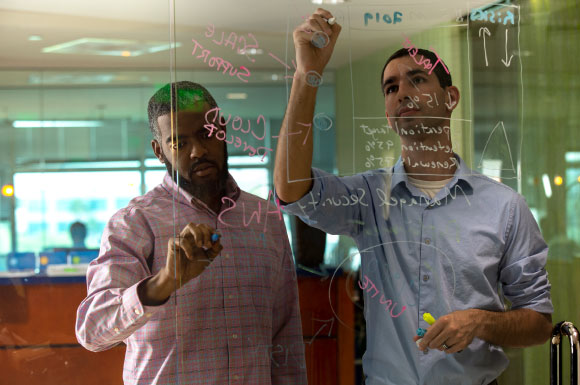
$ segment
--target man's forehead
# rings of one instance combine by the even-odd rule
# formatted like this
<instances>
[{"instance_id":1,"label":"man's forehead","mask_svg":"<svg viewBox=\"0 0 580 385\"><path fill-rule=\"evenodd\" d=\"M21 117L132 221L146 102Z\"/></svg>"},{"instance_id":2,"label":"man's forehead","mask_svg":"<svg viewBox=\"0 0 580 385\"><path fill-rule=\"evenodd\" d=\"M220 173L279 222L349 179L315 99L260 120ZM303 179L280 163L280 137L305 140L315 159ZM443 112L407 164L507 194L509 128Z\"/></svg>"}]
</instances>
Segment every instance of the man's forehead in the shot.
<instances>
[{"instance_id":1,"label":"man's forehead","mask_svg":"<svg viewBox=\"0 0 580 385\"><path fill-rule=\"evenodd\" d=\"M423 66L418 64L409 56L404 56L391 60L386 67L383 74L383 81L389 78L395 78L407 76L410 72L414 72L419 71L427 76L435 75L433 74L429 75Z\"/></svg>"},{"instance_id":2,"label":"man's forehead","mask_svg":"<svg viewBox=\"0 0 580 385\"><path fill-rule=\"evenodd\" d=\"M178 111L173 116L175 126L178 131L198 129L204 125L199 123L204 123L206 114L212 107L206 102L198 108L186 108ZM164 136L171 135L171 125L172 113L166 114L158 117L158 122Z\"/></svg>"}]
</instances>

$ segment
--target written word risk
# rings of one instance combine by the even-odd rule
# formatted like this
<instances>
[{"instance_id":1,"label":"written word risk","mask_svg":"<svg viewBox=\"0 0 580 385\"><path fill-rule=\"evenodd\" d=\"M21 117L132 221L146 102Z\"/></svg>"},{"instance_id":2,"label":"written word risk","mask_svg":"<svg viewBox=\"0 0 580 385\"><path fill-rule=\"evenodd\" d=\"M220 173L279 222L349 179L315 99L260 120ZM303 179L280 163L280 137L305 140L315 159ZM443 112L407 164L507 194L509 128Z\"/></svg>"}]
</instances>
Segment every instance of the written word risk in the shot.
<instances>
[{"instance_id":1,"label":"written word risk","mask_svg":"<svg viewBox=\"0 0 580 385\"><path fill-rule=\"evenodd\" d=\"M435 63L431 63L430 59L426 58L421 54L421 59L417 60L418 48L410 41L408 37L405 37L405 41L403 43L403 47L408 50L409 54L418 65L422 65L427 70L429 70L430 75L435 68L439 63L443 67L446 73L449 74L449 71L445 65L441 60L438 54L434 50L430 48L430 50L436 55L437 59Z\"/></svg>"}]
</instances>

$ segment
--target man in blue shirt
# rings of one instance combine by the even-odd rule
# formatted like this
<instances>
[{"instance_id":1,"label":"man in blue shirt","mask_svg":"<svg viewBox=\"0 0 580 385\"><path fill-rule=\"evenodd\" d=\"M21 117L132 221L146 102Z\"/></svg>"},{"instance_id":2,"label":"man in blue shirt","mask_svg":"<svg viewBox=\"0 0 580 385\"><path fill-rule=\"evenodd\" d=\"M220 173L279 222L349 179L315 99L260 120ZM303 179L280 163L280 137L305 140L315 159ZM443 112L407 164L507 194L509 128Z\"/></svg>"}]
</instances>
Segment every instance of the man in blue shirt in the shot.
<instances>
[{"instance_id":1,"label":"man in blue shirt","mask_svg":"<svg viewBox=\"0 0 580 385\"><path fill-rule=\"evenodd\" d=\"M492 384L509 363L500 346L521 347L544 343L550 336L552 307L546 270L547 247L523 198L508 187L470 170L453 151L449 130L449 120L460 99L460 92L452 83L448 69L436 53L409 46L393 54L384 67L381 78L387 119L401 140L401 157L392 169L377 170L346 177L337 177L312 167L312 136L299 132L313 117L318 80L331 56L341 28L327 10L319 9L294 32L297 67L276 153L275 188L287 212L298 215L308 223L329 233L348 235L356 241L361 257L361 279L358 283L364 294L367 329L367 350L362 360L367 384L484 384ZM423 314L429 312L437 319L431 326L424 321ZM416 346L418 327L428 330ZM436 105L426 100L425 93L441 101ZM325 44L314 44L322 35L328 38ZM508 311L504 305L506 298L512 304Z\"/></svg>"}]
</instances>

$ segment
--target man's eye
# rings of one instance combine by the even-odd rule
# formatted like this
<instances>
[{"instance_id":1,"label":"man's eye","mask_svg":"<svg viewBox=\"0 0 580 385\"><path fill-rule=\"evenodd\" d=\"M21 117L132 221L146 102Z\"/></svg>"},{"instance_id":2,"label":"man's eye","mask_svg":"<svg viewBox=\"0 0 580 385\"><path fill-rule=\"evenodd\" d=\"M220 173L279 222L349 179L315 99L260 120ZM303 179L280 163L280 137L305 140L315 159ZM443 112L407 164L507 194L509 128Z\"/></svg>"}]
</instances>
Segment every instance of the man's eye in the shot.
<instances>
[{"instance_id":1,"label":"man's eye","mask_svg":"<svg viewBox=\"0 0 580 385\"><path fill-rule=\"evenodd\" d=\"M421 77L415 77L417 78L413 78L413 80L412 80L414 84L419 84L425 82L425 79Z\"/></svg>"},{"instance_id":2,"label":"man's eye","mask_svg":"<svg viewBox=\"0 0 580 385\"><path fill-rule=\"evenodd\" d=\"M391 94L389 93L395 92L397 87L395 86L390 86L385 89L385 94Z\"/></svg>"},{"instance_id":3,"label":"man's eye","mask_svg":"<svg viewBox=\"0 0 580 385\"><path fill-rule=\"evenodd\" d=\"M176 141L174 142L173 142L171 147L172 147L173 150L181 149L183 147L184 143L181 141Z\"/></svg>"}]
</instances>

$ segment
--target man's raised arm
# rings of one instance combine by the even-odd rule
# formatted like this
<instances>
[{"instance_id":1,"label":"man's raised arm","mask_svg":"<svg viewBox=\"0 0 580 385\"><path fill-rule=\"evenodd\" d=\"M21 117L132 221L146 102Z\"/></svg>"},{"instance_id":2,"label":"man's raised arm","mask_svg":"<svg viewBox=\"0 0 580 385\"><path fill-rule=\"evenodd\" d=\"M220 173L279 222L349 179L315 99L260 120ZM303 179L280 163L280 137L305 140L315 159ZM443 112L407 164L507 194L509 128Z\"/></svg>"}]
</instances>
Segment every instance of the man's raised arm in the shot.
<instances>
[{"instance_id":1,"label":"man's raised arm","mask_svg":"<svg viewBox=\"0 0 580 385\"><path fill-rule=\"evenodd\" d=\"M340 32L341 27L335 23L331 13L320 8L302 24L294 30L293 37L296 53L296 71L294 75L290 96L285 116L280 131L277 148L274 173L274 181L278 197L283 201L289 203L299 200L312 188L311 169L313 148L312 133L313 119L318 85L322 79L323 72L330 58Z\"/></svg>"}]
</instances>

